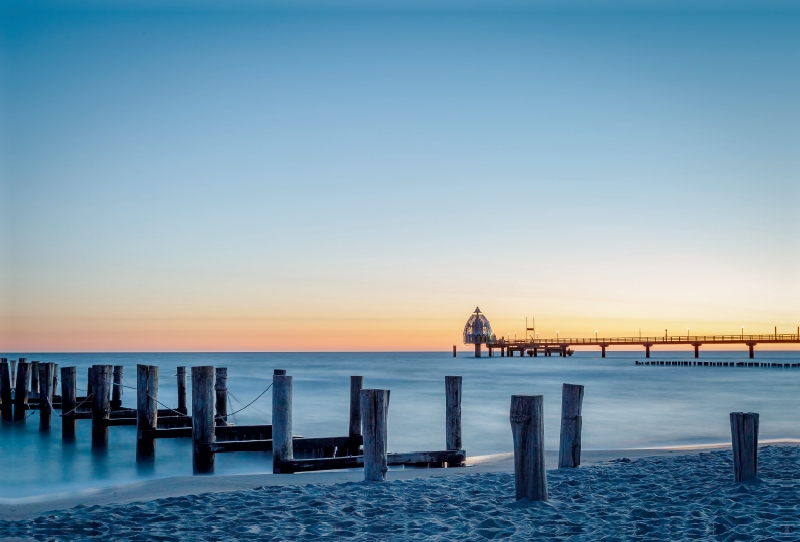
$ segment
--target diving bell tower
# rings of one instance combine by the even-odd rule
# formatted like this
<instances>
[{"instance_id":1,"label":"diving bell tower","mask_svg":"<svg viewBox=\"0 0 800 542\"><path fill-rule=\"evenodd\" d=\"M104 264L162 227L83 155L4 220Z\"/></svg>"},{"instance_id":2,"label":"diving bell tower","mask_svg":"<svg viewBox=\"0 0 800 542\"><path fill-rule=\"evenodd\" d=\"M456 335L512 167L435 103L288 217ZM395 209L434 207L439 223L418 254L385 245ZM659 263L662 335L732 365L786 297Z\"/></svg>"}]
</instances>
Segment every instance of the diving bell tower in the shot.
<instances>
[{"instance_id":1,"label":"diving bell tower","mask_svg":"<svg viewBox=\"0 0 800 542\"><path fill-rule=\"evenodd\" d=\"M481 357L481 344L494 342L496 339L493 333L488 319L481 312L477 306L475 311L469 318L465 326L463 336L464 344L475 344L475 357Z\"/></svg>"}]
</instances>

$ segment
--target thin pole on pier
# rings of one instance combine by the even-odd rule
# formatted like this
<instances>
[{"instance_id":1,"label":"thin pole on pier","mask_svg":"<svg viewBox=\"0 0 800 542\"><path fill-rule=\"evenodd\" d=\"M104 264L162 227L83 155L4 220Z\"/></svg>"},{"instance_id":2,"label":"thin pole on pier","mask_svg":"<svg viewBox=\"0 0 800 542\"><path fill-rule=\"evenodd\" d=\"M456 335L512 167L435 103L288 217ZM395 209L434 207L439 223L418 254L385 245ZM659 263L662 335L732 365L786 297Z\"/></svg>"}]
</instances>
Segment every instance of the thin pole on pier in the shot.
<instances>
[{"instance_id":1,"label":"thin pole on pier","mask_svg":"<svg viewBox=\"0 0 800 542\"><path fill-rule=\"evenodd\" d=\"M11 388L11 384L9 364L5 357L0 362L0 416L4 422L11 422L13 418L13 410Z\"/></svg>"},{"instance_id":2,"label":"thin pole on pier","mask_svg":"<svg viewBox=\"0 0 800 542\"><path fill-rule=\"evenodd\" d=\"M584 386L564 383L562 387L562 406L559 453L559 468L573 468L580 466L582 418L581 414L584 391Z\"/></svg>"},{"instance_id":3,"label":"thin pole on pier","mask_svg":"<svg viewBox=\"0 0 800 542\"><path fill-rule=\"evenodd\" d=\"M514 447L514 458L516 501L526 498L532 501L548 501L544 451L544 426L543 395L512 395L511 401L510 416Z\"/></svg>"},{"instance_id":4,"label":"thin pole on pier","mask_svg":"<svg viewBox=\"0 0 800 542\"><path fill-rule=\"evenodd\" d=\"M178 400L177 411L185 415L188 413L187 404L187 392L186 394L187 381L186 366L179 366L177 369L177 382Z\"/></svg>"},{"instance_id":5,"label":"thin pole on pier","mask_svg":"<svg viewBox=\"0 0 800 542\"><path fill-rule=\"evenodd\" d=\"M460 450L462 446L461 402L462 392L462 376L445 376L446 402L446 450ZM459 466L456 464L448 464L448 466Z\"/></svg>"},{"instance_id":6,"label":"thin pole on pier","mask_svg":"<svg viewBox=\"0 0 800 542\"><path fill-rule=\"evenodd\" d=\"M31 361L31 374L30 389L29 398L39 398L39 361Z\"/></svg>"},{"instance_id":7,"label":"thin pole on pier","mask_svg":"<svg viewBox=\"0 0 800 542\"><path fill-rule=\"evenodd\" d=\"M361 394L361 404L364 438L364 481L384 481L388 469L387 460L388 414L390 390L376 389L362 389Z\"/></svg>"},{"instance_id":8,"label":"thin pole on pier","mask_svg":"<svg viewBox=\"0 0 800 542\"><path fill-rule=\"evenodd\" d=\"M77 420L74 413L77 403L77 367L63 367L60 369L61 377L61 407L62 441L68 441L74 440L76 436L76 428Z\"/></svg>"},{"instance_id":9,"label":"thin pole on pier","mask_svg":"<svg viewBox=\"0 0 800 542\"><path fill-rule=\"evenodd\" d=\"M278 473L280 468L275 464L279 461L293 461L292 424L292 400L293 380L292 376L274 374L273 379L272 410L273 465L273 472Z\"/></svg>"},{"instance_id":10,"label":"thin pole on pier","mask_svg":"<svg viewBox=\"0 0 800 542\"><path fill-rule=\"evenodd\" d=\"M759 419L759 413L732 412L730 416L732 438L734 481L741 482L757 478L757 466Z\"/></svg>"},{"instance_id":11,"label":"thin pole on pier","mask_svg":"<svg viewBox=\"0 0 800 542\"><path fill-rule=\"evenodd\" d=\"M53 395L53 383L54 363L50 362L39 363L39 381L40 385L39 404L40 431L49 431L51 428L51 424L53 409L52 405Z\"/></svg>"},{"instance_id":12,"label":"thin pole on pier","mask_svg":"<svg viewBox=\"0 0 800 542\"><path fill-rule=\"evenodd\" d=\"M214 473L215 455L210 449L210 445L215 441L214 418L214 366L209 366L191 367L192 389L192 427L193 449L193 472L197 474Z\"/></svg>"},{"instance_id":13,"label":"thin pole on pier","mask_svg":"<svg viewBox=\"0 0 800 542\"><path fill-rule=\"evenodd\" d=\"M154 433L157 428L158 411L157 407L159 366L137 364L137 432L136 455L137 461L154 459L156 446Z\"/></svg>"},{"instance_id":14,"label":"thin pole on pier","mask_svg":"<svg viewBox=\"0 0 800 542\"><path fill-rule=\"evenodd\" d=\"M215 426L227 426L227 368L219 367L215 371L215 407L216 411Z\"/></svg>"},{"instance_id":15,"label":"thin pole on pier","mask_svg":"<svg viewBox=\"0 0 800 542\"><path fill-rule=\"evenodd\" d=\"M112 373L113 367L110 365L93 365L91 373L92 393L92 448L106 448L108 444L108 421L110 417L111 406L110 405L110 392L112 381Z\"/></svg>"},{"instance_id":16,"label":"thin pole on pier","mask_svg":"<svg viewBox=\"0 0 800 542\"><path fill-rule=\"evenodd\" d=\"M123 389L122 385L123 381L124 366L113 366L113 381L111 405L112 410L121 408L122 402L121 397L123 394Z\"/></svg>"},{"instance_id":17,"label":"thin pole on pier","mask_svg":"<svg viewBox=\"0 0 800 542\"><path fill-rule=\"evenodd\" d=\"M360 403L360 397L363 386L364 376L350 376L350 405L349 428L348 437L352 437L362 436L362 421ZM348 455L358 455L358 450L359 446L356 445L349 448Z\"/></svg>"},{"instance_id":18,"label":"thin pole on pier","mask_svg":"<svg viewBox=\"0 0 800 542\"><path fill-rule=\"evenodd\" d=\"M14 421L19 422L25 420L28 406L28 383L30 371L30 364L23 358L19 359L18 366L14 404Z\"/></svg>"}]
</instances>

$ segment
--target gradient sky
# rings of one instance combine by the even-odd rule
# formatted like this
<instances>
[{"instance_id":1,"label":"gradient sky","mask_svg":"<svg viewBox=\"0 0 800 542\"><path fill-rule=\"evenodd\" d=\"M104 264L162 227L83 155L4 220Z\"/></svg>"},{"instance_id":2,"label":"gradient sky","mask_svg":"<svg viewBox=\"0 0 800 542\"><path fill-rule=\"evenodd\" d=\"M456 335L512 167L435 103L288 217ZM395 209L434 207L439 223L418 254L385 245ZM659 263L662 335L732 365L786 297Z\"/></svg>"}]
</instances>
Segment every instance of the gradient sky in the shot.
<instances>
[{"instance_id":1,"label":"gradient sky","mask_svg":"<svg viewBox=\"0 0 800 542\"><path fill-rule=\"evenodd\" d=\"M0 176L0 351L235 350L441 350L459 343L464 321L479 304L498 334L523 333L525 316L535 316L540 336L623 335L677 333L745 333L794 332L800 324L800 10L796 4L654 4L512 3L350 4L336 9L317 4L116 3L9 2L0 10Z\"/></svg>"}]
</instances>

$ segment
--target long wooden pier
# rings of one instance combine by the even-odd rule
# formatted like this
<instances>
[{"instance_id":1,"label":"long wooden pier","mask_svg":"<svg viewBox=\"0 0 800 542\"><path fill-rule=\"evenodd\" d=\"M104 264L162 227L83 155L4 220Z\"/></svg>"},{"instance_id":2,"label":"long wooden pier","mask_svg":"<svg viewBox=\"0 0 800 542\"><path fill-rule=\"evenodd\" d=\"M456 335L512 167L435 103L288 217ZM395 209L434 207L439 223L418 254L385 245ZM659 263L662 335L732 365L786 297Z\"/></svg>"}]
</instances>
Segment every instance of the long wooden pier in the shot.
<instances>
[{"instance_id":1,"label":"long wooden pier","mask_svg":"<svg viewBox=\"0 0 800 542\"><path fill-rule=\"evenodd\" d=\"M527 354L534 357L539 355L552 356L554 352L559 356L572 355L574 347L601 347L602 357L606 357L606 349L612 346L642 346L645 350L645 357L649 358L651 348L655 347L694 346L694 358L699 358L700 347L704 345L728 345L739 344L748 346L750 358L754 358L754 347L758 344L785 344L792 343L800 345L800 328L796 334L767 334L749 335L745 334L731 335L671 335L644 337L613 337L536 339L518 340L507 340L503 338L485 344L491 358L494 350L499 350L501 356L513 356L516 351L521 356ZM476 349L476 356L480 357L480 351Z\"/></svg>"}]
</instances>

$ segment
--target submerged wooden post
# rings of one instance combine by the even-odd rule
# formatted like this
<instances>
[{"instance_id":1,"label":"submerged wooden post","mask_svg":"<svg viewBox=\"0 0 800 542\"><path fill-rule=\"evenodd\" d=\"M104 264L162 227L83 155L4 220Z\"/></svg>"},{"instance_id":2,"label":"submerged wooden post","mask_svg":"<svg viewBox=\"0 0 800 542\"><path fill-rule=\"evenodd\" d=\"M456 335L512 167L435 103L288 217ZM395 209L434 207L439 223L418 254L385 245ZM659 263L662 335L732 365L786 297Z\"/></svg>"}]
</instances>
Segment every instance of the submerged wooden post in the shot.
<instances>
[{"instance_id":1,"label":"submerged wooden post","mask_svg":"<svg viewBox=\"0 0 800 542\"><path fill-rule=\"evenodd\" d=\"M277 474L280 470L276 463L280 461L293 461L292 424L292 399L293 377L274 374L273 379L272 410L273 465L273 472Z\"/></svg>"},{"instance_id":2,"label":"submerged wooden post","mask_svg":"<svg viewBox=\"0 0 800 542\"><path fill-rule=\"evenodd\" d=\"M39 398L39 361L32 361L30 369L31 376L29 398Z\"/></svg>"},{"instance_id":3,"label":"submerged wooden post","mask_svg":"<svg viewBox=\"0 0 800 542\"><path fill-rule=\"evenodd\" d=\"M137 364L137 430L136 457L137 461L154 459L155 453L155 432L157 428L158 410L158 380L159 370L158 366L153 366Z\"/></svg>"},{"instance_id":4,"label":"submerged wooden post","mask_svg":"<svg viewBox=\"0 0 800 542\"><path fill-rule=\"evenodd\" d=\"M209 366L191 367L192 375L192 403L193 472L197 474L213 473L215 462L215 454L210 451L210 445L215 441L214 418L214 366Z\"/></svg>"},{"instance_id":5,"label":"submerged wooden post","mask_svg":"<svg viewBox=\"0 0 800 542\"><path fill-rule=\"evenodd\" d=\"M514 448L514 460L516 495L517 501L526 498L532 501L544 501L548 500L544 452L544 426L543 395L512 395L511 401L510 416Z\"/></svg>"},{"instance_id":6,"label":"submerged wooden post","mask_svg":"<svg viewBox=\"0 0 800 542\"><path fill-rule=\"evenodd\" d=\"M562 387L562 405L559 454L559 468L571 468L580 466L582 418L581 414L584 391L584 386L564 383Z\"/></svg>"},{"instance_id":7,"label":"submerged wooden post","mask_svg":"<svg viewBox=\"0 0 800 542\"><path fill-rule=\"evenodd\" d=\"M374 389L362 389L360 402L363 428L364 450L364 481L384 481L388 469L387 462L388 413L390 390Z\"/></svg>"},{"instance_id":8,"label":"submerged wooden post","mask_svg":"<svg viewBox=\"0 0 800 542\"><path fill-rule=\"evenodd\" d=\"M741 482L757 478L757 459L758 447L759 413L732 412L730 416L732 439L734 475L734 482Z\"/></svg>"},{"instance_id":9,"label":"submerged wooden post","mask_svg":"<svg viewBox=\"0 0 800 542\"><path fill-rule=\"evenodd\" d=\"M12 422L13 416L13 411L11 387L10 368L7 360L4 357L0 362L0 416L4 422Z\"/></svg>"},{"instance_id":10,"label":"submerged wooden post","mask_svg":"<svg viewBox=\"0 0 800 542\"><path fill-rule=\"evenodd\" d=\"M220 367L215 369L215 394L216 398L215 405L216 412L215 423L216 426L227 426L227 368Z\"/></svg>"},{"instance_id":11,"label":"submerged wooden post","mask_svg":"<svg viewBox=\"0 0 800 542\"><path fill-rule=\"evenodd\" d=\"M110 417L111 406L110 405L110 391L112 383L112 371L113 369L111 365L94 365L91 372L92 396L92 448L105 448L108 444L108 421Z\"/></svg>"},{"instance_id":12,"label":"submerged wooden post","mask_svg":"<svg viewBox=\"0 0 800 542\"><path fill-rule=\"evenodd\" d=\"M186 366L179 366L177 369L177 386L178 398L177 411L185 415L188 413L187 404L187 396L186 389L187 383Z\"/></svg>"},{"instance_id":13,"label":"submerged wooden post","mask_svg":"<svg viewBox=\"0 0 800 542\"><path fill-rule=\"evenodd\" d=\"M19 362L18 367L14 403L14 422L25 420L27 414L28 402L28 382L30 370L30 364L23 360L26 358L21 358Z\"/></svg>"},{"instance_id":14,"label":"submerged wooden post","mask_svg":"<svg viewBox=\"0 0 800 542\"><path fill-rule=\"evenodd\" d=\"M68 441L75 440L77 419L74 415L74 411L77 405L77 367L63 367L60 369L61 375L61 410L62 440Z\"/></svg>"},{"instance_id":15,"label":"submerged wooden post","mask_svg":"<svg viewBox=\"0 0 800 542\"><path fill-rule=\"evenodd\" d=\"M121 397L123 394L123 378L124 366L113 366L113 381L111 405L112 409L120 409L122 404Z\"/></svg>"},{"instance_id":16,"label":"submerged wooden post","mask_svg":"<svg viewBox=\"0 0 800 542\"><path fill-rule=\"evenodd\" d=\"M462 388L462 376L445 376L446 400L446 450L460 450L462 446L461 404ZM459 466L455 463L448 463L448 466Z\"/></svg>"},{"instance_id":17,"label":"submerged wooden post","mask_svg":"<svg viewBox=\"0 0 800 542\"><path fill-rule=\"evenodd\" d=\"M53 409L52 405L53 395L53 380L54 364L51 362L43 362L39 364L39 384L40 382L39 405L40 431L49 431L51 427Z\"/></svg>"}]
</instances>

